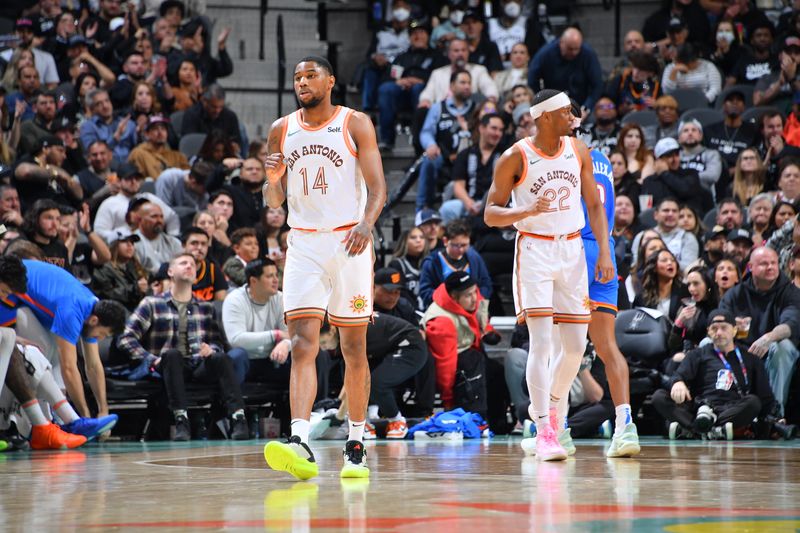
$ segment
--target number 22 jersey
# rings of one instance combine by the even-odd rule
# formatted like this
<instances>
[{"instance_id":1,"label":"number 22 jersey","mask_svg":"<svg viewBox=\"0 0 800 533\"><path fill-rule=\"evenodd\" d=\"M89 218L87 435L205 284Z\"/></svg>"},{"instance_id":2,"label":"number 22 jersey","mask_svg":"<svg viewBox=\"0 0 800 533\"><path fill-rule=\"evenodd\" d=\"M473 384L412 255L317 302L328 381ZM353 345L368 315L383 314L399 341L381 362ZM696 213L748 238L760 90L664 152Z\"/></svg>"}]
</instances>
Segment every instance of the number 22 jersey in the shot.
<instances>
[{"instance_id":1,"label":"number 22 jersey","mask_svg":"<svg viewBox=\"0 0 800 533\"><path fill-rule=\"evenodd\" d=\"M553 156L546 156L533 145L532 139L528 137L516 143L523 157L523 169L521 177L512 190L512 198L515 206L527 206L535 204L541 196L551 201L549 211L517 221L514 225L519 231L541 235L567 235L582 229L585 223L581 200L581 172L582 162L575 146L574 139L567 137L561 137L559 151Z\"/></svg>"},{"instance_id":2,"label":"number 22 jersey","mask_svg":"<svg viewBox=\"0 0 800 533\"><path fill-rule=\"evenodd\" d=\"M313 128L302 123L302 109L286 116L286 124L281 142L281 151L287 166L288 225L295 229L319 231L329 231L359 222L364 216L367 191L358 163L356 146L347 128L354 110L338 105L332 116L324 123Z\"/></svg>"}]
</instances>

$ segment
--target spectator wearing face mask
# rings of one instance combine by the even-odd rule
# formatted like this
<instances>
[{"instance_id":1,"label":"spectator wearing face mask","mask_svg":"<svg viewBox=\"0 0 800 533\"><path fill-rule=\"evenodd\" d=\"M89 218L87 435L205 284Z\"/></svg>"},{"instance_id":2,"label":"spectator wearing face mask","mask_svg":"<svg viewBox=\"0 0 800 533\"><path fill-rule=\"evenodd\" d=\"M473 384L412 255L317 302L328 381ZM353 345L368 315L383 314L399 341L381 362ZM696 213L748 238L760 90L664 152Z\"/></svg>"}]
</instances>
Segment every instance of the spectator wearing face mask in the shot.
<instances>
[{"instance_id":1,"label":"spectator wearing face mask","mask_svg":"<svg viewBox=\"0 0 800 533\"><path fill-rule=\"evenodd\" d=\"M453 39L464 39L465 35L460 26L463 20L465 10L467 6L466 0L455 0L450 2L449 11L449 16L446 18L440 18L440 24L433 29L430 38L430 43L432 47L440 49L446 49L446 45Z\"/></svg>"},{"instance_id":2,"label":"spectator wearing face mask","mask_svg":"<svg viewBox=\"0 0 800 533\"><path fill-rule=\"evenodd\" d=\"M368 63L364 72L362 92L362 108L366 110L377 110L378 86L383 75L398 56L408 50L410 43L408 28L411 13L409 5L404 0L394 1L391 21L388 27L377 31L367 52Z\"/></svg>"},{"instance_id":3,"label":"spectator wearing face mask","mask_svg":"<svg viewBox=\"0 0 800 533\"><path fill-rule=\"evenodd\" d=\"M506 69L511 65L510 55L514 46L519 43L524 43L526 32L527 17L522 15L522 6L520 0L502 0L501 11L500 16L488 19L488 32L490 40L496 44Z\"/></svg>"}]
</instances>

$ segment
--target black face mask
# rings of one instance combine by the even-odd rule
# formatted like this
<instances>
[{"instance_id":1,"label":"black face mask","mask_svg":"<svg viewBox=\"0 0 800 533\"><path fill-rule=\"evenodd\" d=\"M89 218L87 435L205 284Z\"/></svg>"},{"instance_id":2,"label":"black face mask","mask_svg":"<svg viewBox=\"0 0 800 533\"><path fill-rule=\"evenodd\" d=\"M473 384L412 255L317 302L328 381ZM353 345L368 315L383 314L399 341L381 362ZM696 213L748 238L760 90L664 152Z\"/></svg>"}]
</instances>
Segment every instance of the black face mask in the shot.
<instances>
[{"instance_id":1,"label":"black face mask","mask_svg":"<svg viewBox=\"0 0 800 533\"><path fill-rule=\"evenodd\" d=\"M598 117L596 120L596 123L601 126L605 127L614 124L616 119L612 118L602 118Z\"/></svg>"}]
</instances>

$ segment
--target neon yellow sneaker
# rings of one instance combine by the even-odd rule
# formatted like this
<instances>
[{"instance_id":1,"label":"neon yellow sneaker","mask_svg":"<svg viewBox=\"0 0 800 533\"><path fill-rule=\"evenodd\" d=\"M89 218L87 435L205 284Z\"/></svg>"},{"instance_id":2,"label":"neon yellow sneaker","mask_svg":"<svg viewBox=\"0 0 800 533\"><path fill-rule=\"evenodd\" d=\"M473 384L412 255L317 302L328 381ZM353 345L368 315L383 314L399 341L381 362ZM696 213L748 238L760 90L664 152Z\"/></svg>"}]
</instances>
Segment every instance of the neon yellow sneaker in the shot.
<instances>
[{"instance_id":1,"label":"neon yellow sneaker","mask_svg":"<svg viewBox=\"0 0 800 533\"><path fill-rule=\"evenodd\" d=\"M627 423L622 432L618 434L614 433L611 444L605 455L610 458L623 457L630 457L640 454L640 447L637 429L634 423Z\"/></svg>"},{"instance_id":2,"label":"neon yellow sneaker","mask_svg":"<svg viewBox=\"0 0 800 533\"><path fill-rule=\"evenodd\" d=\"M315 461L314 456L310 449L306 444L301 442L299 437L293 436L286 442L271 441L266 444L264 450L264 456L268 466L274 470L287 472L299 480L307 480L318 475L318 466Z\"/></svg>"},{"instance_id":3,"label":"neon yellow sneaker","mask_svg":"<svg viewBox=\"0 0 800 533\"><path fill-rule=\"evenodd\" d=\"M2 452L9 448L9 443L4 440L0 440L0 452Z\"/></svg>"},{"instance_id":4,"label":"neon yellow sneaker","mask_svg":"<svg viewBox=\"0 0 800 533\"><path fill-rule=\"evenodd\" d=\"M341 478L368 478L370 473L366 463L366 451L362 442L353 440L347 442L343 452L344 464L341 473Z\"/></svg>"}]
</instances>

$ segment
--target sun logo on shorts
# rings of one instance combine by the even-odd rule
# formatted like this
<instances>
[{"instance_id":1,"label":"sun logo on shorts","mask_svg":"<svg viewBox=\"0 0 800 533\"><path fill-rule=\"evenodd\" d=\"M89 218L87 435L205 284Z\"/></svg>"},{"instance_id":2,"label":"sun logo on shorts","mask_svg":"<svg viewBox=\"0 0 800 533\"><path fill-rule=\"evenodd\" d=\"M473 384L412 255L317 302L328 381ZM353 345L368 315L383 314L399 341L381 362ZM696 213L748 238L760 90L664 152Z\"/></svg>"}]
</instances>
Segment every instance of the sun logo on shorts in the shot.
<instances>
[{"instance_id":1,"label":"sun logo on shorts","mask_svg":"<svg viewBox=\"0 0 800 533\"><path fill-rule=\"evenodd\" d=\"M352 311L356 313L362 313L366 311L367 305L367 300L365 296L361 295L357 295L352 298L350 302L350 306Z\"/></svg>"},{"instance_id":2,"label":"sun logo on shorts","mask_svg":"<svg viewBox=\"0 0 800 533\"><path fill-rule=\"evenodd\" d=\"M588 295L584 297L583 304L584 308L589 311L594 310L593 307L591 300Z\"/></svg>"}]
</instances>

